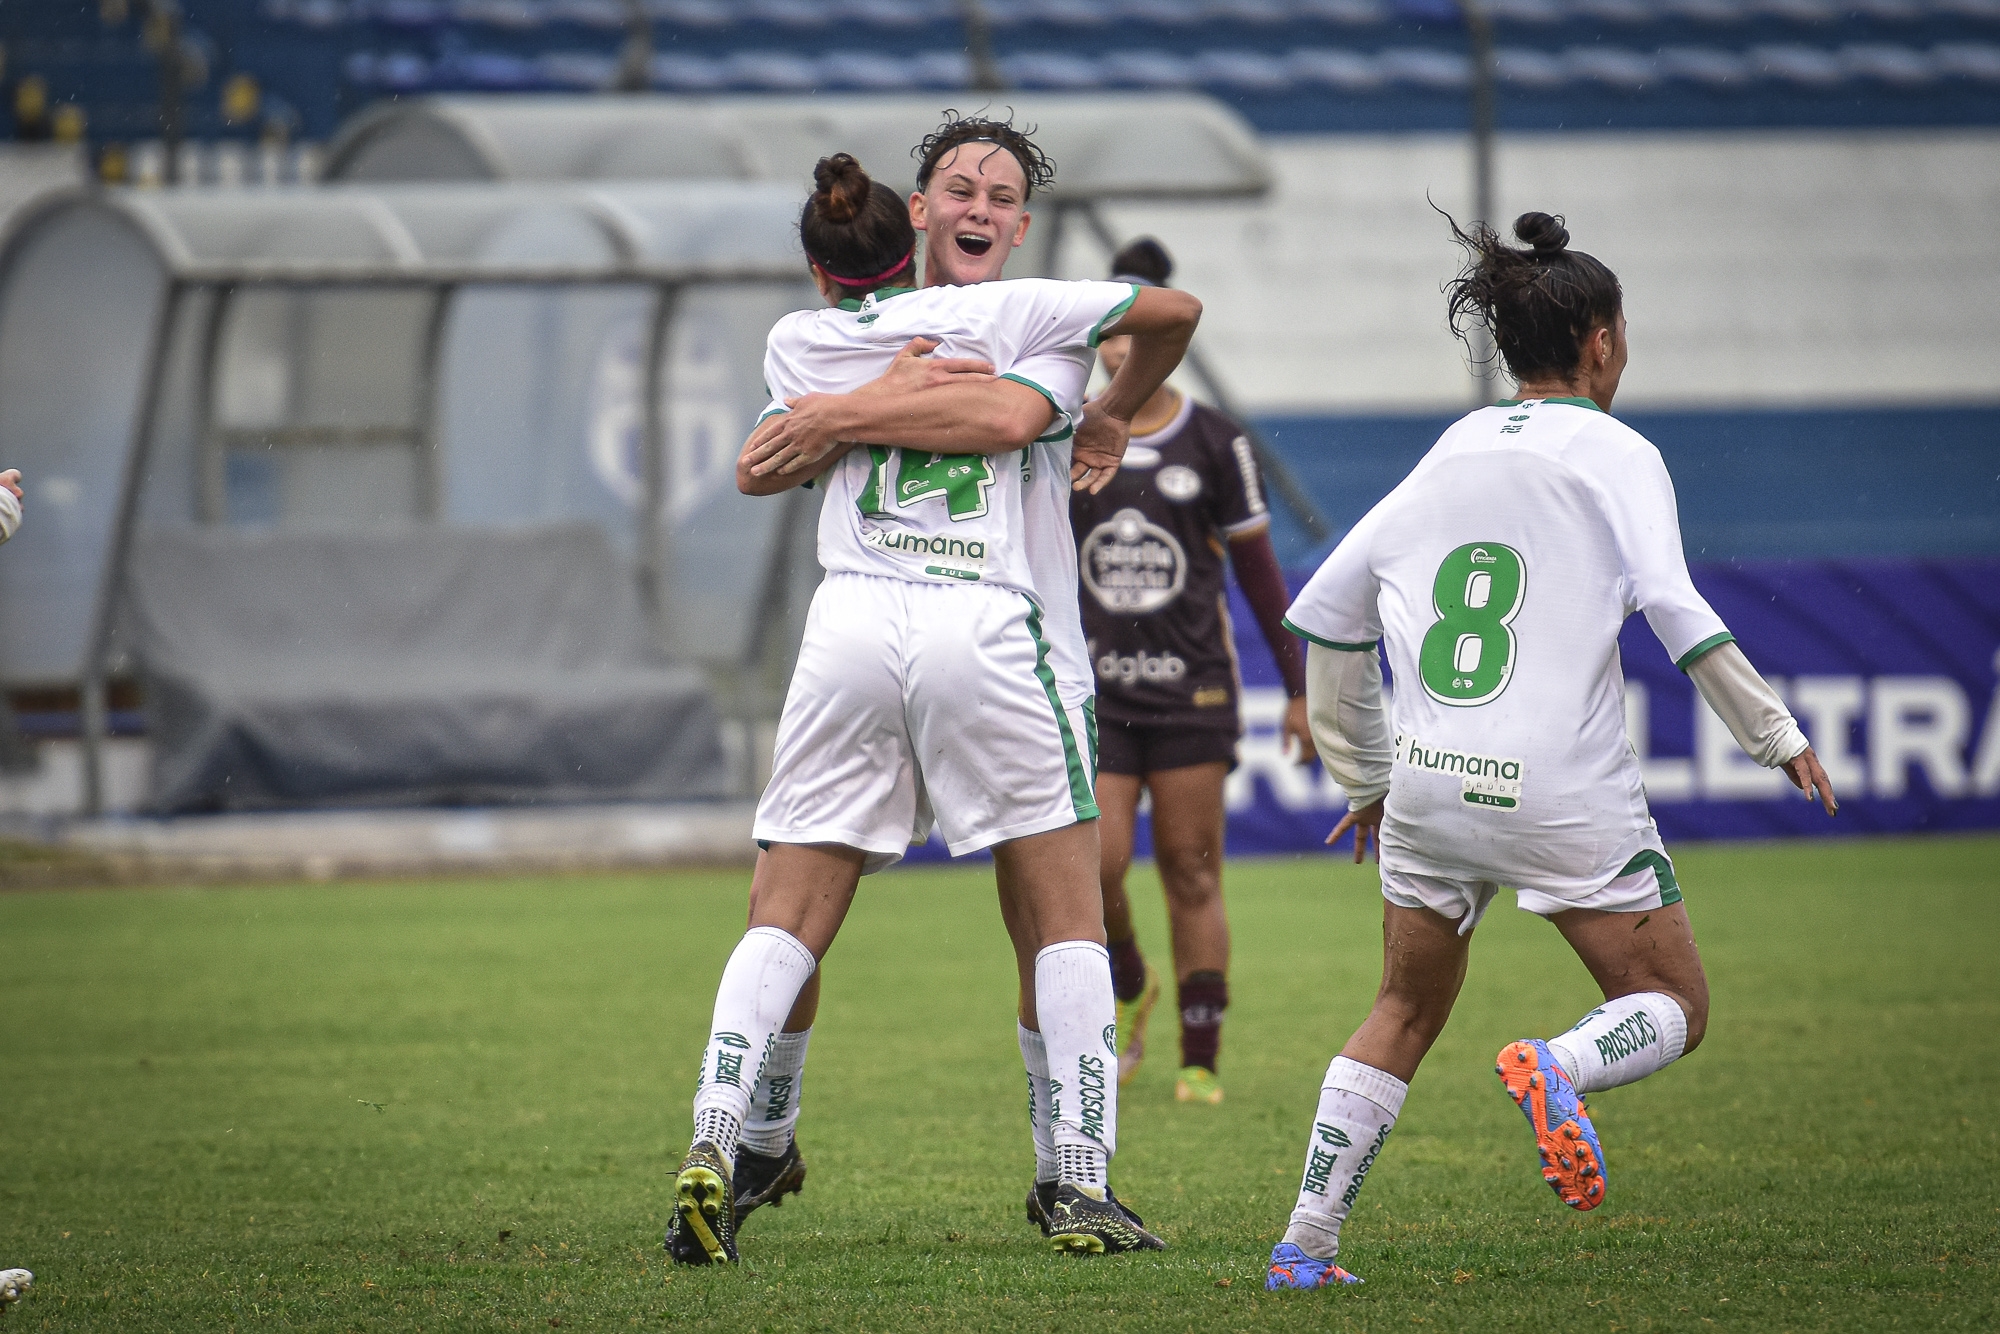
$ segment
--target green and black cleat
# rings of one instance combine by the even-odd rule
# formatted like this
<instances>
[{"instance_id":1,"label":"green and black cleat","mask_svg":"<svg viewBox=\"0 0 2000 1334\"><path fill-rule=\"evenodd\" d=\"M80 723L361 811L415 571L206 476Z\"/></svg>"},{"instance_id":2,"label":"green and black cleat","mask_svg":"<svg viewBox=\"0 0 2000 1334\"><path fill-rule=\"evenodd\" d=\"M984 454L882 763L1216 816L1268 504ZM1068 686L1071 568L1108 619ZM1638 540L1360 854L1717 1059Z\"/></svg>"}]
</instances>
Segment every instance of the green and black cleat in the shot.
<instances>
[{"instance_id":1,"label":"green and black cleat","mask_svg":"<svg viewBox=\"0 0 2000 1334\"><path fill-rule=\"evenodd\" d=\"M676 1264L699 1265L736 1262L734 1199L731 1166L712 1142L702 1141L692 1146L677 1176L675 1210L666 1233L664 1247Z\"/></svg>"},{"instance_id":2,"label":"green and black cleat","mask_svg":"<svg viewBox=\"0 0 2000 1334\"><path fill-rule=\"evenodd\" d=\"M789 1143L782 1155L768 1156L739 1145L733 1177L734 1207L734 1227L739 1230L750 1213L765 1204L780 1208L785 1194L796 1194L801 1191L806 1178L806 1167L795 1141Z\"/></svg>"},{"instance_id":3,"label":"green and black cleat","mask_svg":"<svg viewBox=\"0 0 2000 1334\"><path fill-rule=\"evenodd\" d=\"M1165 1249L1165 1242L1145 1229L1138 1216L1121 1204L1107 1187L1104 1199L1099 1200L1067 1182L1059 1187L1055 1207L1049 1213L1048 1235L1056 1250L1078 1254L1102 1254Z\"/></svg>"}]
</instances>

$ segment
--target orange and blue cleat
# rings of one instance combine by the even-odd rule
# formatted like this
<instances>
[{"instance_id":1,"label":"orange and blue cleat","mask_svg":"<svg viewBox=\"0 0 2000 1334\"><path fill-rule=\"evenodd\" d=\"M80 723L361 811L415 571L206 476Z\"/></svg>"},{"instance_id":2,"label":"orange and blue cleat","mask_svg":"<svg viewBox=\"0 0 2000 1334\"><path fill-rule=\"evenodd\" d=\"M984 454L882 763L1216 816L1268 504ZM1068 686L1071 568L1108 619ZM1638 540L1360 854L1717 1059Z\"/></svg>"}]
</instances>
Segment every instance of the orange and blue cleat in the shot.
<instances>
[{"instance_id":1,"label":"orange and blue cleat","mask_svg":"<svg viewBox=\"0 0 2000 1334\"><path fill-rule=\"evenodd\" d=\"M1282 1242L1273 1249L1267 1275L1267 1290L1290 1289L1310 1289L1328 1286L1358 1284L1364 1281L1329 1260L1314 1259L1294 1244Z\"/></svg>"},{"instance_id":2,"label":"orange and blue cleat","mask_svg":"<svg viewBox=\"0 0 2000 1334\"><path fill-rule=\"evenodd\" d=\"M1535 1133L1542 1164L1542 1175L1565 1204L1580 1211L1594 1208L1604 1200L1606 1189L1605 1165L1600 1142L1582 1098L1556 1060L1546 1042L1538 1039L1512 1042L1496 1057L1496 1069L1509 1095L1523 1111Z\"/></svg>"}]
</instances>

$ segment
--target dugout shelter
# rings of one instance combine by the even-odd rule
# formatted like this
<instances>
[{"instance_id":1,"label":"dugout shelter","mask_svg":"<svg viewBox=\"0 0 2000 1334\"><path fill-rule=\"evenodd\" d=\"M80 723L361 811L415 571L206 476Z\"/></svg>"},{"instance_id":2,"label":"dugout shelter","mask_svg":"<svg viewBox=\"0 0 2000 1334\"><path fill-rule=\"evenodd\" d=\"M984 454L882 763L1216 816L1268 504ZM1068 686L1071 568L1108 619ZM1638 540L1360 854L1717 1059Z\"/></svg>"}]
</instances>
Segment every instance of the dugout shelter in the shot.
<instances>
[{"instance_id":1,"label":"dugout shelter","mask_svg":"<svg viewBox=\"0 0 2000 1334\"><path fill-rule=\"evenodd\" d=\"M1260 197L1273 186L1273 172L1259 135L1238 112L1215 98L1195 93L1010 93L994 94L548 96L529 94L446 94L379 101L348 120L328 148L326 171L331 180L563 181L718 178L807 182L818 159L837 150L854 153L873 176L906 193L916 188L912 147L936 126L947 101L969 111L982 104L1028 128L1058 166L1054 185L1034 206L1040 220L1011 271L1016 277L1050 274L1069 229L1081 225L1111 256L1120 244L1101 207L1118 202L1232 200ZM1332 531L1282 458L1253 424L1250 431L1270 488L1317 542L1330 539ZM1197 343L1186 364L1216 407L1249 424Z\"/></svg>"},{"instance_id":2,"label":"dugout shelter","mask_svg":"<svg viewBox=\"0 0 2000 1334\"><path fill-rule=\"evenodd\" d=\"M632 184L372 185L277 191L77 191L50 196L15 220L0 248L0 458L25 472L30 519L0 562L0 686L79 689L86 754L86 809L99 808L108 679L133 674L147 683L155 811L358 804L722 796L733 782L713 693L742 686L783 641L791 581L810 568L811 494L778 505L741 497L732 486L735 451L764 399L760 373L764 333L781 313L815 303L796 244L798 184L676 181Z\"/></svg>"}]
</instances>

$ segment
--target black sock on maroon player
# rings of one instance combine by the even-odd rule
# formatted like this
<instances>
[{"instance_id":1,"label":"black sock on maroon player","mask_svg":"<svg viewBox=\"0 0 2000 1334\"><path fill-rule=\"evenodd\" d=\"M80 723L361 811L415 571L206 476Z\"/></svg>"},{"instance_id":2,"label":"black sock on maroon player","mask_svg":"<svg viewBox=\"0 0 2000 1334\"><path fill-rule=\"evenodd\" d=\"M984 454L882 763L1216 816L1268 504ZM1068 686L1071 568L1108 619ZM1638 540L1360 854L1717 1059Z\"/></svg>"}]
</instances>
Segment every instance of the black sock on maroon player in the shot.
<instances>
[{"instance_id":1,"label":"black sock on maroon player","mask_svg":"<svg viewBox=\"0 0 2000 1334\"><path fill-rule=\"evenodd\" d=\"M1202 970L1191 974L1179 984L1182 1067L1197 1066L1216 1072L1223 1015L1228 1003L1228 991L1225 976L1220 971Z\"/></svg>"},{"instance_id":2,"label":"black sock on maroon player","mask_svg":"<svg viewBox=\"0 0 2000 1334\"><path fill-rule=\"evenodd\" d=\"M1108 946L1114 993L1117 1000L1127 1002L1136 1000L1144 990L1145 964L1134 935L1122 941L1111 941Z\"/></svg>"}]
</instances>

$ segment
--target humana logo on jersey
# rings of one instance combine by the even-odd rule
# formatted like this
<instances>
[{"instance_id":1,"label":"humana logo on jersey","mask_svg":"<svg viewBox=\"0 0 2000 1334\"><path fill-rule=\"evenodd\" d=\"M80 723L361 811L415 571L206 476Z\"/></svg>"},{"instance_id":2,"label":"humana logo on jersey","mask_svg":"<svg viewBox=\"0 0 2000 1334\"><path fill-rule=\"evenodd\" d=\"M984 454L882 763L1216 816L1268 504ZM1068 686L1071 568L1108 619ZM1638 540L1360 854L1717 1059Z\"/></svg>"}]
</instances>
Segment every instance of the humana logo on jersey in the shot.
<instances>
[{"instance_id":1,"label":"humana logo on jersey","mask_svg":"<svg viewBox=\"0 0 2000 1334\"><path fill-rule=\"evenodd\" d=\"M911 556L940 558L937 563L926 566L926 573L969 581L979 581L988 556L984 540L942 536L927 536L909 531L870 527L863 530L863 543L881 550Z\"/></svg>"},{"instance_id":2,"label":"humana logo on jersey","mask_svg":"<svg viewBox=\"0 0 2000 1334\"><path fill-rule=\"evenodd\" d=\"M1395 749L1395 761L1423 771L1462 776L1462 798L1467 804L1498 810L1517 810L1521 803L1525 764L1520 761L1425 746L1418 737L1397 735Z\"/></svg>"}]
</instances>

